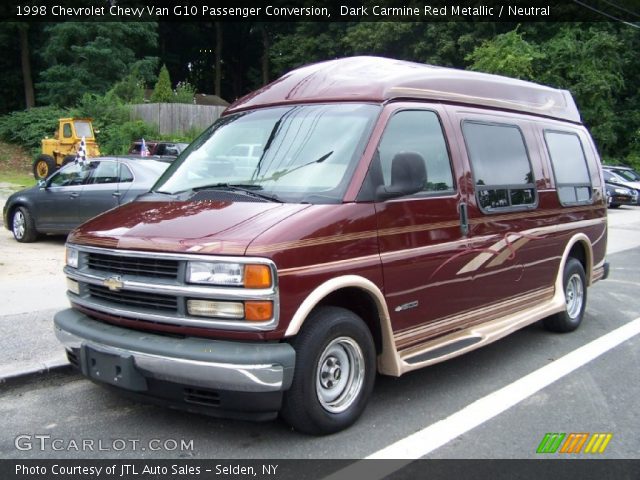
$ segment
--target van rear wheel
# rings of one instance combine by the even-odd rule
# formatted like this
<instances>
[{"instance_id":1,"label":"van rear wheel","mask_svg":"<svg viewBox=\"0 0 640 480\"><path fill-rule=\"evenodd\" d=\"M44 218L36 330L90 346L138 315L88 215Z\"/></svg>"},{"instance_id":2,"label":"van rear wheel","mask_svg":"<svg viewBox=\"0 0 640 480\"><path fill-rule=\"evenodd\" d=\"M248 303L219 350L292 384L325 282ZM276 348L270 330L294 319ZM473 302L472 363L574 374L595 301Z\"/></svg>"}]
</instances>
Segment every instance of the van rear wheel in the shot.
<instances>
[{"instance_id":1,"label":"van rear wheel","mask_svg":"<svg viewBox=\"0 0 640 480\"><path fill-rule=\"evenodd\" d=\"M364 410L374 385L376 370L376 360L374 343L370 331L361 318L350 311L339 307L321 307L311 314L293 343L296 354L296 362L292 386L285 394L281 416L295 429L305 433L319 435L333 433L346 428L355 422Z\"/></svg>"},{"instance_id":2,"label":"van rear wheel","mask_svg":"<svg viewBox=\"0 0 640 480\"><path fill-rule=\"evenodd\" d=\"M569 257L566 262L563 277L563 281L565 297L565 310L543 320L544 325L548 330L561 333L574 331L578 328L582 320L586 306L587 298L587 290L586 277L582 263L573 257Z\"/></svg>"}]
</instances>

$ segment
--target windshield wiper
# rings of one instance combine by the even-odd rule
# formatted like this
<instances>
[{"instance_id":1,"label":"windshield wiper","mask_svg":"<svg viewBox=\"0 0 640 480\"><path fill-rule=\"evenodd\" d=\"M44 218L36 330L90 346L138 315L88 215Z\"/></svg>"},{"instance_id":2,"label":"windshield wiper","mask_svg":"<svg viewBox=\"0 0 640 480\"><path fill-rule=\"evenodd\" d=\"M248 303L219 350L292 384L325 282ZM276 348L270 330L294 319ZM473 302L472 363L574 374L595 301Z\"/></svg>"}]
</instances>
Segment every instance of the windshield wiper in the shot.
<instances>
[{"instance_id":1,"label":"windshield wiper","mask_svg":"<svg viewBox=\"0 0 640 480\"><path fill-rule=\"evenodd\" d=\"M274 172L270 177L266 178L261 178L260 181L271 180L276 181L284 176L289 174L302 168L306 167L310 165L322 163L324 161L332 155L334 151L330 151L319 158L310 162L306 163L290 169L286 169L278 172Z\"/></svg>"},{"instance_id":2,"label":"windshield wiper","mask_svg":"<svg viewBox=\"0 0 640 480\"><path fill-rule=\"evenodd\" d=\"M217 184L201 186L193 188L192 191L211 190L219 189L222 190L226 190L242 192L247 195L268 200L272 202L283 203L274 195L270 195L263 193L258 193L254 190L261 190L264 188L260 185L246 184L215 183Z\"/></svg>"}]
</instances>

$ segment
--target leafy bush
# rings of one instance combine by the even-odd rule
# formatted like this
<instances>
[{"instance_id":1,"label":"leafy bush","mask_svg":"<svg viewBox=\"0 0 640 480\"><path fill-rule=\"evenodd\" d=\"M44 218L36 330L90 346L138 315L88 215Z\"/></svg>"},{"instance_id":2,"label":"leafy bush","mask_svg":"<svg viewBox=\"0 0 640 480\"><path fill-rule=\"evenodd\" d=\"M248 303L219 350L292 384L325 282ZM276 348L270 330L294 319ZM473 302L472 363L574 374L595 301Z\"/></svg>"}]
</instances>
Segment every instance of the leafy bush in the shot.
<instances>
[{"instance_id":1,"label":"leafy bush","mask_svg":"<svg viewBox=\"0 0 640 480\"><path fill-rule=\"evenodd\" d=\"M20 145L28 149L34 154L41 151L41 140L46 136L53 137L59 123L58 119L73 116L73 112L69 110L53 106L46 107L37 107L22 111L17 111L0 117L0 138L8 142Z\"/></svg>"},{"instance_id":2,"label":"leafy bush","mask_svg":"<svg viewBox=\"0 0 640 480\"><path fill-rule=\"evenodd\" d=\"M626 157L625 162L628 166L631 166L634 170L639 171L640 171L640 152L632 152Z\"/></svg>"},{"instance_id":3,"label":"leafy bush","mask_svg":"<svg viewBox=\"0 0 640 480\"><path fill-rule=\"evenodd\" d=\"M185 81L186 82L179 82L176 87L174 99L176 103L194 104L195 88L189 82Z\"/></svg>"},{"instance_id":4,"label":"leafy bush","mask_svg":"<svg viewBox=\"0 0 640 480\"><path fill-rule=\"evenodd\" d=\"M163 65L158 76L158 80L156 84L153 92L151 96L151 101L156 103L173 102L174 100L174 95L173 91L171 87L171 82L168 70L166 66L167 65Z\"/></svg>"},{"instance_id":5,"label":"leafy bush","mask_svg":"<svg viewBox=\"0 0 640 480\"><path fill-rule=\"evenodd\" d=\"M124 102L131 104L144 103L144 83L143 81L136 72L132 72L114 85L109 92L110 94L114 95Z\"/></svg>"},{"instance_id":6,"label":"leafy bush","mask_svg":"<svg viewBox=\"0 0 640 480\"><path fill-rule=\"evenodd\" d=\"M105 155L122 155L128 153L129 147L132 142L141 138L150 139L155 139L157 136L157 128L153 125L147 123L141 120L134 120L111 126L108 130L108 136L105 136L100 142L100 146L101 152Z\"/></svg>"},{"instance_id":7,"label":"leafy bush","mask_svg":"<svg viewBox=\"0 0 640 480\"><path fill-rule=\"evenodd\" d=\"M126 154L132 141L142 138L153 140L163 140L183 142L190 142L201 133L198 128L180 135L159 135L157 126L138 120L131 120L129 109L114 89L104 95L84 94L75 109L64 109L56 107L39 107L13 113L0 117L0 139L7 142L20 145L30 150L31 154L36 155L41 152L41 141L45 136L54 137L60 118L69 117L91 117L98 144L103 155L115 155ZM190 86L184 88L185 93Z\"/></svg>"},{"instance_id":8,"label":"leafy bush","mask_svg":"<svg viewBox=\"0 0 640 480\"><path fill-rule=\"evenodd\" d=\"M102 155L115 155L127 153L129 145L132 141L141 137L153 137L157 135L157 128L153 125L144 122L140 120L131 121L128 107L112 91L104 95L93 95L87 94L83 96L76 112L81 116L88 116L93 118L94 129L98 132L96 135Z\"/></svg>"}]
</instances>

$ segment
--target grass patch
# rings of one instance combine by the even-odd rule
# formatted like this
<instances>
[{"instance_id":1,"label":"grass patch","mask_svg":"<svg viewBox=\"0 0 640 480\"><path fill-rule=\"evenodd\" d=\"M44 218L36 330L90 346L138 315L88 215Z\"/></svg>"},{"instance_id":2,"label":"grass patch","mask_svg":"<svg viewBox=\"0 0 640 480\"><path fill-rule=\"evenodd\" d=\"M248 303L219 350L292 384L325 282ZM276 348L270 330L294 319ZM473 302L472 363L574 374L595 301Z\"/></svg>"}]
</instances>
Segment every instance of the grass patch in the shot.
<instances>
[{"instance_id":1,"label":"grass patch","mask_svg":"<svg viewBox=\"0 0 640 480\"><path fill-rule=\"evenodd\" d=\"M24 187L28 187L33 186L37 183L33 175L34 174L25 174L21 172L9 171L4 171L0 170L0 183L8 183L13 184L17 186Z\"/></svg>"},{"instance_id":2,"label":"grass patch","mask_svg":"<svg viewBox=\"0 0 640 480\"><path fill-rule=\"evenodd\" d=\"M32 172L32 159L29 153L24 149L16 145L0 142L0 183L8 183L16 185L18 187L28 187L36 184Z\"/></svg>"}]
</instances>

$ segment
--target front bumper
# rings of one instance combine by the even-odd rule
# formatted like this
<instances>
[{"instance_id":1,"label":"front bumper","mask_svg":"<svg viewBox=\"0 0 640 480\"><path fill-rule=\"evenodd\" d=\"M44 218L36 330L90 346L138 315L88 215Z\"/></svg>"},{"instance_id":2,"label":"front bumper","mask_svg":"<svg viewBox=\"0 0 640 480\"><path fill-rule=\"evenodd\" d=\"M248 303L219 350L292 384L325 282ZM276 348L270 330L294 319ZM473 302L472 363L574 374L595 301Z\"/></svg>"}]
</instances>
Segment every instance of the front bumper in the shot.
<instances>
[{"instance_id":1,"label":"front bumper","mask_svg":"<svg viewBox=\"0 0 640 480\"><path fill-rule=\"evenodd\" d=\"M609 204L618 205L629 205L634 206L640 204L640 195L633 196L617 194L614 194L608 198L610 198Z\"/></svg>"},{"instance_id":2,"label":"front bumper","mask_svg":"<svg viewBox=\"0 0 640 480\"><path fill-rule=\"evenodd\" d=\"M56 314L54 320L56 336L66 348L72 363L86 376L95 381L112 385L136 394L165 400L172 405L184 403L194 406L210 406L212 411L203 412L220 416L239 416L221 414L225 410L255 412L278 411L282 392L290 387L294 372L295 352L290 344L282 343L246 343L195 338L178 338L132 330L96 321L74 309L66 309ZM205 403L192 400L194 388L202 395L218 398L216 402ZM199 411L203 408L186 408ZM261 403L261 397L268 400Z\"/></svg>"}]
</instances>

